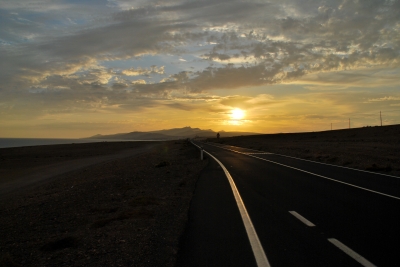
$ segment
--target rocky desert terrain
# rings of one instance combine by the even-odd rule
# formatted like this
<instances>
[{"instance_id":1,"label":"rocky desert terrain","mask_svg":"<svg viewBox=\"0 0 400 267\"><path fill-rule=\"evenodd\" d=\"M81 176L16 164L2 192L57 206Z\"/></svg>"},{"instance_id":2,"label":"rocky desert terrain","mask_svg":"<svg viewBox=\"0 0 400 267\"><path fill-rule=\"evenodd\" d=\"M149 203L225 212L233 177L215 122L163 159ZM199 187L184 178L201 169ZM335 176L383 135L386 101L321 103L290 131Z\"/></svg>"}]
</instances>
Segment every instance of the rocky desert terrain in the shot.
<instances>
[{"instance_id":1,"label":"rocky desert terrain","mask_svg":"<svg viewBox=\"0 0 400 267\"><path fill-rule=\"evenodd\" d=\"M181 236L187 220L189 206L197 179L208 161L200 161L197 149L186 141L172 141L158 143L136 142L120 142L41 146L0 149L0 188L15 180L19 181L20 189L14 187L0 197L0 266L170 266L174 266ZM103 162L71 170L65 169L65 173L31 184L24 184L24 178L56 169L54 166L69 166L86 160L103 158ZM130 152L140 149L141 153L128 156ZM119 157L111 157L104 161L104 156L119 155Z\"/></svg>"},{"instance_id":2,"label":"rocky desert terrain","mask_svg":"<svg viewBox=\"0 0 400 267\"><path fill-rule=\"evenodd\" d=\"M174 266L179 248L179 243L187 221L189 208L197 180L208 161L199 161L199 151L187 141L169 141L165 142L113 142L9 148L0 149L0 266ZM400 125L370 127L319 132L258 135L215 139L210 137L207 141L264 151L389 175L400 176Z\"/></svg>"}]
</instances>

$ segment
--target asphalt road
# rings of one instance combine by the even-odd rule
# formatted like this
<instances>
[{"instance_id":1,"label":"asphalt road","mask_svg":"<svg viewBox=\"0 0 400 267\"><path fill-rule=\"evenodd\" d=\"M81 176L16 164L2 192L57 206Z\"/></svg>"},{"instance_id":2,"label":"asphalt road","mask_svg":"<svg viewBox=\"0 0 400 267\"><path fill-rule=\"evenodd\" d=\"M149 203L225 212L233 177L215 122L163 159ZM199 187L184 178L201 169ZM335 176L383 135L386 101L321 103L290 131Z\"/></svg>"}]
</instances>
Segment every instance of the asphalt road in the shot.
<instances>
[{"instance_id":1,"label":"asphalt road","mask_svg":"<svg viewBox=\"0 0 400 267\"><path fill-rule=\"evenodd\" d=\"M387 176L324 164L242 148L227 146L220 147L213 144L198 144L222 163L229 172L237 188L267 259L265 266L400 266L398 255L400 235L400 178ZM263 266L255 258L252 247L231 188L222 168L212 159L208 167L200 177L189 215L189 222L183 240L183 248L178 258L178 266L258 266Z\"/></svg>"}]
</instances>

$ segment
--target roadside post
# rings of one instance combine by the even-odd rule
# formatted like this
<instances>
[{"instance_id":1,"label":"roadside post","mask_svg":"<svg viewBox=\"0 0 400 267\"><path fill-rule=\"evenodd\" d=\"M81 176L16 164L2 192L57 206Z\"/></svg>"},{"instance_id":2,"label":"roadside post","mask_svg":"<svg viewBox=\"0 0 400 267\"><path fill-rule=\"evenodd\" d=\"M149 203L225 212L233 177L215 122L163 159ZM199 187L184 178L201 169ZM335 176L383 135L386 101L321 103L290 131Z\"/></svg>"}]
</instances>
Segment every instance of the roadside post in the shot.
<instances>
[{"instance_id":1,"label":"roadside post","mask_svg":"<svg viewBox=\"0 0 400 267\"><path fill-rule=\"evenodd\" d=\"M195 146L200 149L200 159L203 160L204 158L204 150L202 146L199 146L194 143L192 139L190 142Z\"/></svg>"}]
</instances>

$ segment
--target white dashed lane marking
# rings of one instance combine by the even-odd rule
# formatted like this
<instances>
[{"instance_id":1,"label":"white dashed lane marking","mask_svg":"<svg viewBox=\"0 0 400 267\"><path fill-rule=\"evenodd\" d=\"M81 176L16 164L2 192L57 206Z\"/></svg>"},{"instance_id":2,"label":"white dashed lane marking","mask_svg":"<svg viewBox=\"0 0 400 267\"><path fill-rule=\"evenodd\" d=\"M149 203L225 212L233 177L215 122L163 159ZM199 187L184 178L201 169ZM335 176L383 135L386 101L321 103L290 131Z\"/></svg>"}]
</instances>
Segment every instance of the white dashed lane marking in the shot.
<instances>
[{"instance_id":1,"label":"white dashed lane marking","mask_svg":"<svg viewBox=\"0 0 400 267\"><path fill-rule=\"evenodd\" d=\"M328 241L330 242L348 255L357 261L361 264L366 267L374 267L377 266L373 264L363 257L345 245L338 240L333 238L329 238Z\"/></svg>"},{"instance_id":2,"label":"white dashed lane marking","mask_svg":"<svg viewBox=\"0 0 400 267\"><path fill-rule=\"evenodd\" d=\"M316 225L314 224L301 215L295 211L289 211L289 213L290 213L294 216L299 220L305 224L310 227L314 227Z\"/></svg>"}]
</instances>

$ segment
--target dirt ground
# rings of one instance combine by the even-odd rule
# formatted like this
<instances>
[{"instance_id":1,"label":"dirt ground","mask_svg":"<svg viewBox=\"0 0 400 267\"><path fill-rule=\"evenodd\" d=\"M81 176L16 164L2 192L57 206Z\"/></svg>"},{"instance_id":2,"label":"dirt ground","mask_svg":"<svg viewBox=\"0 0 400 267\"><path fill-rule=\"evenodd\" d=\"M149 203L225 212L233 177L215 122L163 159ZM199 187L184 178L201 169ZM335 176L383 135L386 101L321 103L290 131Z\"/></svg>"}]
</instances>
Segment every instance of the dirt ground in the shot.
<instances>
[{"instance_id":1,"label":"dirt ground","mask_svg":"<svg viewBox=\"0 0 400 267\"><path fill-rule=\"evenodd\" d=\"M319 132L301 133L273 134L249 136L243 136L227 138L213 139L208 139L209 142L215 142L254 149L269 152L297 157L304 159L365 170L375 172L391 175L400 176L400 125L390 125L392 126L374 127L369 127Z\"/></svg>"},{"instance_id":2,"label":"dirt ground","mask_svg":"<svg viewBox=\"0 0 400 267\"><path fill-rule=\"evenodd\" d=\"M100 157L114 157L118 154L129 153L131 151L136 151L139 149L157 144L156 142L100 142L96 143L70 144L33 146L9 148L0 148L0 185L28 175L34 173L45 171L50 167L61 164L89 159L94 159Z\"/></svg>"},{"instance_id":3,"label":"dirt ground","mask_svg":"<svg viewBox=\"0 0 400 267\"><path fill-rule=\"evenodd\" d=\"M0 266L174 266L179 245L179 239L183 232L187 219L188 211L197 178L208 161L199 161L199 154L196 148L184 141L159 143L141 154L114 159L68 172L49 179L47 183L41 183L0 197ZM114 154L129 149L139 149L144 143L120 142L122 143L106 143L63 145L0 149L0 187L11 180L36 171L40 167L67 161Z\"/></svg>"},{"instance_id":4,"label":"dirt ground","mask_svg":"<svg viewBox=\"0 0 400 267\"><path fill-rule=\"evenodd\" d=\"M174 266L179 246L179 239L184 230L191 198L198 178L207 161L200 161L197 149L185 141L173 141L153 144L145 150L143 147L151 143L133 142L77 144L0 149L0 189L15 180L25 179L61 165L74 165L91 159L93 164L77 168L66 168L64 173L38 183L28 185L20 190L14 190L0 196L0 266ZM381 173L400 176L400 125L305 133L258 135L216 139L208 139L208 141L233 145ZM128 154L141 149L141 154Z\"/></svg>"}]
</instances>

